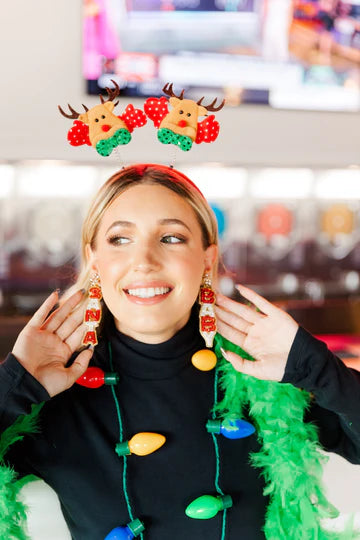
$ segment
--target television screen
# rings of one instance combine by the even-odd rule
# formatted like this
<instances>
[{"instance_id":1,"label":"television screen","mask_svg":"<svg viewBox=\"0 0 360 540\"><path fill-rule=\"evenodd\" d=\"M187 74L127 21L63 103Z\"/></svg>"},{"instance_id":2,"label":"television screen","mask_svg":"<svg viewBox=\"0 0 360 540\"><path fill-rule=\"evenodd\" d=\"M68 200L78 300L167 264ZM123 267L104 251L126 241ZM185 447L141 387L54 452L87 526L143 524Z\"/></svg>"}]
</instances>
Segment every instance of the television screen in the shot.
<instances>
[{"instance_id":1,"label":"television screen","mask_svg":"<svg viewBox=\"0 0 360 540\"><path fill-rule=\"evenodd\" d=\"M184 89L187 97L197 99L205 94L210 97L226 98L227 104L258 103L278 108L349 111L360 111L360 0L88 0L84 0L83 39L83 71L89 94L99 94L114 79L119 84L123 96L144 97L161 94L162 87L168 82L173 82L177 91Z\"/></svg>"}]
</instances>

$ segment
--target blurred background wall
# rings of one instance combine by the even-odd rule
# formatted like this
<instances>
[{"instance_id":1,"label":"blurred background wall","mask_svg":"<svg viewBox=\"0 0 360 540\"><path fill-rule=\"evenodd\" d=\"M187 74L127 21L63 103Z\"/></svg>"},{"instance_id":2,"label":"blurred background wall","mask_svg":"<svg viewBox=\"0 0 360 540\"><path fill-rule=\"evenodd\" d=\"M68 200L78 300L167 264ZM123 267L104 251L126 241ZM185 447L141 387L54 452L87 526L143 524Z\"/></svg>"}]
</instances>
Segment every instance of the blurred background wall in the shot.
<instances>
[{"instance_id":1,"label":"blurred background wall","mask_svg":"<svg viewBox=\"0 0 360 540\"><path fill-rule=\"evenodd\" d=\"M221 287L224 292L235 297L234 282L244 282L284 307L312 332L322 335L332 348L351 365L360 365L360 94L358 107L352 102L352 111L298 110L276 109L267 105L242 103L234 107L228 106L216 115L222 127L219 138L213 145L195 145L189 153L178 152L176 166L194 178L211 203L219 223L223 261ZM125 162L141 161L170 163L173 151L157 142L154 129L149 124L134 134L134 142L121 149L120 155L102 158L90 147L71 147L65 137L72 123L60 115L56 105L66 108L68 102L78 111L83 102L90 108L99 102L98 97L89 94L82 73L82 1L65 0L61 2L13 0L3 5L0 21L0 239L0 358L4 358L19 331L48 292L57 287L63 290L71 283L78 268L79 229L88 200L99 185ZM327 471L329 488L344 513L359 509L356 500L358 469L333 457ZM45 521L34 519L34 540L47 537ZM141 107L144 100L136 97L121 97L118 109L123 110L128 102ZM210 26L204 30L204 37L214 29ZM339 476L343 476L343 484L337 485ZM59 531L59 540L66 537ZM51 538L57 537L52 529Z\"/></svg>"}]
</instances>

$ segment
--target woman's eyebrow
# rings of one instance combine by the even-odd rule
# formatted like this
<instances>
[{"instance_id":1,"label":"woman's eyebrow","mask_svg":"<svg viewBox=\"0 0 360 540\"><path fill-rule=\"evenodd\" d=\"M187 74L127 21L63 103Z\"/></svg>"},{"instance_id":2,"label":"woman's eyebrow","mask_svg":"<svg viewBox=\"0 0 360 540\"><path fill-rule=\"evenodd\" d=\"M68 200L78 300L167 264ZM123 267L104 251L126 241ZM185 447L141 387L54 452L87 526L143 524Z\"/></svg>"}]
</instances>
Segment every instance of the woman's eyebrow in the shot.
<instances>
[{"instance_id":1,"label":"woman's eyebrow","mask_svg":"<svg viewBox=\"0 0 360 540\"><path fill-rule=\"evenodd\" d=\"M159 220L159 224L164 225L178 224L183 226L191 232L191 230L187 224L181 220L180 219L172 218L167 218Z\"/></svg>"},{"instance_id":2,"label":"woman's eyebrow","mask_svg":"<svg viewBox=\"0 0 360 540\"><path fill-rule=\"evenodd\" d=\"M181 220L180 219L172 218L165 218L158 221L159 225L181 225L183 226L191 232L191 230L187 224ZM128 221L121 220L117 220L110 225L105 234L107 234L110 229L114 227L119 226L129 228L135 228L136 224L132 222Z\"/></svg>"},{"instance_id":3,"label":"woman's eyebrow","mask_svg":"<svg viewBox=\"0 0 360 540\"><path fill-rule=\"evenodd\" d=\"M120 220L116 220L118 221L113 222L107 229L105 234L107 234L110 229L117 226L120 226L128 228L133 228L135 227L135 223L128 221Z\"/></svg>"}]
</instances>

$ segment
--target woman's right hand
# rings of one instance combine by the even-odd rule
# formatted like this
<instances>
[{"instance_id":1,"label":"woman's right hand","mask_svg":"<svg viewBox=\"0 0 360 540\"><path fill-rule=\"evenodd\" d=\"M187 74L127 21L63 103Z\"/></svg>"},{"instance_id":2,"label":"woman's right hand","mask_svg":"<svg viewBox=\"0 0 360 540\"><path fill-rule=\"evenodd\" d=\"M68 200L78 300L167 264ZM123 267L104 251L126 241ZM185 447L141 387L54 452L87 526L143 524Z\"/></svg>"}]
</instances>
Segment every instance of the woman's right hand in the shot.
<instances>
[{"instance_id":1,"label":"woman's right hand","mask_svg":"<svg viewBox=\"0 0 360 540\"><path fill-rule=\"evenodd\" d=\"M70 297L57 309L50 313L58 301L58 292L54 291L43 303L20 333L15 343L12 353L27 371L46 389L51 397L71 387L75 382L85 371L93 353L93 349L86 349L81 352L70 367L65 366L74 352L80 345L85 329L83 323L83 310L72 311L83 298L83 291L78 291Z\"/></svg>"}]
</instances>

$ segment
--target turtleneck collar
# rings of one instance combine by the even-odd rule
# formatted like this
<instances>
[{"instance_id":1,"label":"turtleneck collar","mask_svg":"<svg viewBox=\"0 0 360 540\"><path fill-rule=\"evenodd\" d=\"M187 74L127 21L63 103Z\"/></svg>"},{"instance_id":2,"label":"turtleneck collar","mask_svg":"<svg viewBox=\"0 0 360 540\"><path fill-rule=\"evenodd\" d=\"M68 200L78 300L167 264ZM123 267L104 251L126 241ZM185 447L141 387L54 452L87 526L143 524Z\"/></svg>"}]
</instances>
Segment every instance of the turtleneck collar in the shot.
<instances>
[{"instance_id":1,"label":"turtleneck collar","mask_svg":"<svg viewBox=\"0 0 360 540\"><path fill-rule=\"evenodd\" d=\"M149 344L137 341L135 339L123 334L117 330L113 318L107 327L106 338L111 343L114 367L118 372L133 377L146 380L166 379L176 375L187 365L190 363L192 354L198 350L205 348L205 343L199 332L198 306L194 304L189 320L184 327L177 332L173 337L163 343L155 344Z\"/></svg>"}]
</instances>

